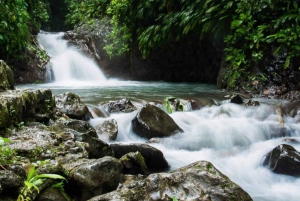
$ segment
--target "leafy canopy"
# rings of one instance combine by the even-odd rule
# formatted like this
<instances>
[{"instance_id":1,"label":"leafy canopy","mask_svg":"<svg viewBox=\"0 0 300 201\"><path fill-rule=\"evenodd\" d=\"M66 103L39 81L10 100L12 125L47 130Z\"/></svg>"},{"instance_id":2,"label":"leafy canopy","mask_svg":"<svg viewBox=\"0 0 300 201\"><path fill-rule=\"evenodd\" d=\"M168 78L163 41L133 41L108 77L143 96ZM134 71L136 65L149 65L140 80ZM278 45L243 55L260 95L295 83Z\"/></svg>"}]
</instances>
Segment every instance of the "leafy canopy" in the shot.
<instances>
[{"instance_id":1,"label":"leafy canopy","mask_svg":"<svg viewBox=\"0 0 300 201\"><path fill-rule=\"evenodd\" d=\"M48 5L48 0L0 0L0 47L1 45L0 54L0 59L11 59L15 58L18 54L17 53L25 47L30 39L31 33L36 34L39 30L42 22L48 20L49 16L47 7Z\"/></svg>"}]
</instances>

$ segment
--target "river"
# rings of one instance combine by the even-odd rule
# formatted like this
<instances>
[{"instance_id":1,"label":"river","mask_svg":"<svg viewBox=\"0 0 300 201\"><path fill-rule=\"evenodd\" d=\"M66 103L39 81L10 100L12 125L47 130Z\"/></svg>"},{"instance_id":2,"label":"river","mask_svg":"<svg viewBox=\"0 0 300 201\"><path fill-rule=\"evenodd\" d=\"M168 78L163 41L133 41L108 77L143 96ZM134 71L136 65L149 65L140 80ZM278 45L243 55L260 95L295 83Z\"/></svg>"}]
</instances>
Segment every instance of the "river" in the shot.
<instances>
[{"instance_id":1,"label":"river","mask_svg":"<svg viewBox=\"0 0 300 201\"><path fill-rule=\"evenodd\" d=\"M81 54L75 49L66 46L66 42L60 39L62 34L40 34L38 39L50 55L54 77L52 83L32 85L17 85L16 88L51 88L54 95L68 91L78 94L83 102L89 105L97 106L111 100L118 100L122 98L128 98L139 108L147 102L163 103L165 97L172 96L184 99L192 99L202 102L205 106L198 110L194 111L176 112L170 115L174 120L185 132L170 137L161 139L159 143L150 144L162 151L170 165L171 170L181 167L200 160L206 160L212 162L214 166L249 193L254 201L295 201L300 200L300 178L276 174L261 166L261 161L264 155L280 144L287 143L283 137L275 137L274 133L281 131L282 127L278 120L278 116L275 111L275 105L287 103L283 100L257 99L261 106L249 107L228 103L225 97L226 93L217 89L215 85L196 83L137 82L106 79L97 65ZM91 125L95 126L106 119L115 119L118 125L119 132L116 141L124 143L143 142L148 141L136 135L131 129L131 121L137 112L121 114L112 114L106 118L95 118L89 121ZM300 137L300 125L291 115L283 115L284 127L287 137ZM300 150L300 143L292 144L295 149ZM88 66L83 72L82 67Z\"/></svg>"}]
</instances>

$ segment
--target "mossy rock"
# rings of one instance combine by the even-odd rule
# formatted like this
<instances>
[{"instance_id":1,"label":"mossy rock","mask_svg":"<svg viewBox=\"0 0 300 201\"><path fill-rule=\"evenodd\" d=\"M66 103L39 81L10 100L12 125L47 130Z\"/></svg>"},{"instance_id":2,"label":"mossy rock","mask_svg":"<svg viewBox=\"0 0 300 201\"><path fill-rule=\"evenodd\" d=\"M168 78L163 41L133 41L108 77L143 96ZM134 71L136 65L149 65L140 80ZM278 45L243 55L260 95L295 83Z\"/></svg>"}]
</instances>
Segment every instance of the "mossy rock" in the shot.
<instances>
[{"instance_id":1,"label":"mossy rock","mask_svg":"<svg viewBox=\"0 0 300 201\"><path fill-rule=\"evenodd\" d=\"M7 70L6 72L7 67L5 66L7 66L5 62L1 60L0 61L0 91L5 91L9 89L10 89L10 84L8 79Z\"/></svg>"},{"instance_id":2,"label":"mossy rock","mask_svg":"<svg viewBox=\"0 0 300 201\"><path fill-rule=\"evenodd\" d=\"M148 169L145 162L144 158L141 153L137 151L138 152L132 152L128 153L120 158L119 161L122 162L123 166L123 173L126 174L146 174L148 173Z\"/></svg>"},{"instance_id":3,"label":"mossy rock","mask_svg":"<svg viewBox=\"0 0 300 201\"><path fill-rule=\"evenodd\" d=\"M5 128L9 123L9 114L7 108L3 106L0 104L0 128Z\"/></svg>"},{"instance_id":4,"label":"mossy rock","mask_svg":"<svg viewBox=\"0 0 300 201\"><path fill-rule=\"evenodd\" d=\"M6 70L7 78L9 86L9 89L14 89L14 74L11 68L7 65L3 65L4 69Z\"/></svg>"}]
</instances>

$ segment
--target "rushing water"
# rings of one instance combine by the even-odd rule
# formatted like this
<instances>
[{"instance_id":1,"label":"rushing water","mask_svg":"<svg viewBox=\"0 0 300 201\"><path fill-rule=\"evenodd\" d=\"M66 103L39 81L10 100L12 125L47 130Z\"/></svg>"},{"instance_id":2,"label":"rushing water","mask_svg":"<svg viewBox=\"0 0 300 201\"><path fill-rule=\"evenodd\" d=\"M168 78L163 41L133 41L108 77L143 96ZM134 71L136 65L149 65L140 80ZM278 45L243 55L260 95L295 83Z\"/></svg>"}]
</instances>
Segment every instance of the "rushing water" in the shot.
<instances>
[{"instance_id":1,"label":"rushing water","mask_svg":"<svg viewBox=\"0 0 300 201\"><path fill-rule=\"evenodd\" d=\"M63 84L59 81L41 85L21 85L16 88L51 88L54 94L70 91L78 94L84 103L95 105L112 100L116 100L127 97L138 107L147 102L162 102L168 96L173 96L184 99L193 99L203 102L206 106L197 111L177 112L170 115L185 132L173 136L161 139L159 143L150 144L162 151L170 165L172 170L189 164L199 160L206 160L211 162L222 172L248 192L255 201L295 201L300 200L300 179L284 175L276 174L261 166L261 161L264 155L278 145L284 143L283 138L274 136L273 133L281 131L282 127L278 121L278 117L275 111L275 105L285 101L259 99L261 105L257 107L248 107L227 103L224 99L225 94L212 85L193 83L136 82L128 81L104 80L89 82L80 82L73 78ZM106 119L115 119L118 123L119 132L116 141L124 143L139 142L144 142L148 140L138 137L131 129L131 121L137 112L125 114L114 114L106 118L95 118L90 121L91 125L95 126ZM283 115L286 134L290 137L300 137L300 125L291 115ZM67 59L71 60L74 58L63 58L59 61L58 56L52 58L57 60L61 68L65 68L63 64ZM291 144L295 149L300 150L300 144ZM66 72L60 69L59 73Z\"/></svg>"},{"instance_id":2,"label":"rushing water","mask_svg":"<svg viewBox=\"0 0 300 201\"><path fill-rule=\"evenodd\" d=\"M105 77L94 61L88 58L79 52L76 48L72 47L68 47L67 41L62 39L63 33L51 34L45 33L41 33L38 35L38 39L41 45L41 47L47 50L48 54L51 58L50 65L52 69L53 74L55 81L62 84L70 84L70 82L85 81L90 81L88 82L97 81L105 81L106 79Z\"/></svg>"}]
</instances>

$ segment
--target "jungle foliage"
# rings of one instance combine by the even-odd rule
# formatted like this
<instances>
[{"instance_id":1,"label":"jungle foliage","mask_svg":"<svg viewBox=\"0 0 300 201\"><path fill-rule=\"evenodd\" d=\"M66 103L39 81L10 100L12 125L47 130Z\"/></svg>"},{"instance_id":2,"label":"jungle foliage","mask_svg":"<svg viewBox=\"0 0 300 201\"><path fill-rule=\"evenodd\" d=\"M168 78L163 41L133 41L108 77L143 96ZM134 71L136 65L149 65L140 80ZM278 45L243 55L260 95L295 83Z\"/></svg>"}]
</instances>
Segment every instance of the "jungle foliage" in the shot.
<instances>
[{"instance_id":1,"label":"jungle foliage","mask_svg":"<svg viewBox=\"0 0 300 201\"><path fill-rule=\"evenodd\" d=\"M300 28L299 24L300 16L300 6L298 0L293 1L287 0L259 0L255 1L241 0L166 0L162 1L158 0L66 0L70 11L67 16L67 21L74 25L81 23L93 23L93 18L101 19L105 16L109 16L111 25L113 29L109 37L111 44L106 47L107 52L111 55L119 55L130 51L133 42L137 40L141 54L145 57L152 51L165 46L173 41L177 41L190 34L198 34L200 41L205 34L214 35L215 39L221 39L225 44L224 52L226 61L229 67L226 77L229 88L233 88L241 77L250 77L250 73L253 67L258 65L265 57L281 55L285 58L284 69L290 68L292 59L300 56Z\"/></svg>"},{"instance_id":2,"label":"jungle foliage","mask_svg":"<svg viewBox=\"0 0 300 201\"><path fill-rule=\"evenodd\" d=\"M8 60L13 59L17 57L19 52L25 47L30 40L32 34L37 34L40 28L42 22L47 21L49 17L48 0L0 0L0 47L1 45L0 54L0 59Z\"/></svg>"},{"instance_id":3,"label":"jungle foliage","mask_svg":"<svg viewBox=\"0 0 300 201\"><path fill-rule=\"evenodd\" d=\"M299 24L300 16L300 6L299 0L222 0L94 0L63 0L68 8L66 15L66 23L76 26L83 23L93 24L95 19L109 20L112 30L107 39L111 42L105 48L110 56L121 55L130 51L137 43L143 57L147 57L151 52L165 47L175 41L179 41L191 34L199 36L199 41L192 42L200 42L206 34L212 35L219 41L225 45L223 50L228 68L225 82L229 88L234 88L242 77L250 79L253 68L259 66L265 59L279 55L285 60L282 68L299 70L299 66L292 66L294 58L299 58L300 54L300 28ZM29 40L31 34L36 34L42 23L48 20L51 14L49 6L57 0L0 0L0 60L15 56L17 51L25 47Z\"/></svg>"}]
</instances>

